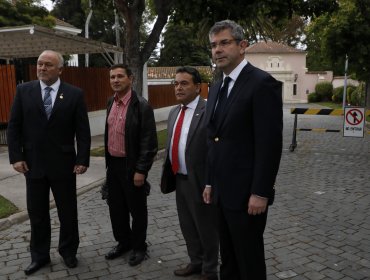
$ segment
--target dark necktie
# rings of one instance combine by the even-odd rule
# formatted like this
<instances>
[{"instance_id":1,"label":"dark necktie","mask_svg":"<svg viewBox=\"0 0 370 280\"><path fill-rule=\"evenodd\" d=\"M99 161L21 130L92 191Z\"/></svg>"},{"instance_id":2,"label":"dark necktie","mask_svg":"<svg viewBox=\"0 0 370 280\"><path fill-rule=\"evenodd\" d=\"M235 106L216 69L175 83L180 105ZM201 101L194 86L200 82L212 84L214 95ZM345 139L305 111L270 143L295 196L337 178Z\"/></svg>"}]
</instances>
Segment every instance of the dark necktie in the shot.
<instances>
[{"instance_id":1,"label":"dark necktie","mask_svg":"<svg viewBox=\"0 0 370 280\"><path fill-rule=\"evenodd\" d=\"M175 175L178 172L179 168L179 159L178 152L180 136L185 114L185 110L188 108L186 106L182 106L181 112L176 125L173 138L172 149L172 170Z\"/></svg>"},{"instance_id":2,"label":"dark necktie","mask_svg":"<svg viewBox=\"0 0 370 280\"><path fill-rule=\"evenodd\" d=\"M52 108L52 101L50 93L52 89L51 87L46 87L45 89L45 93L43 101L44 103L45 112L47 116L47 118L48 120L51 114Z\"/></svg>"},{"instance_id":3,"label":"dark necktie","mask_svg":"<svg viewBox=\"0 0 370 280\"><path fill-rule=\"evenodd\" d=\"M223 85L220 89L218 95L218 101L216 106L217 106L214 112L213 120L216 124L220 119L220 115L221 116L225 108L225 106L227 102L227 98L229 82L231 81L231 78L227 76L226 76L224 80Z\"/></svg>"}]
</instances>

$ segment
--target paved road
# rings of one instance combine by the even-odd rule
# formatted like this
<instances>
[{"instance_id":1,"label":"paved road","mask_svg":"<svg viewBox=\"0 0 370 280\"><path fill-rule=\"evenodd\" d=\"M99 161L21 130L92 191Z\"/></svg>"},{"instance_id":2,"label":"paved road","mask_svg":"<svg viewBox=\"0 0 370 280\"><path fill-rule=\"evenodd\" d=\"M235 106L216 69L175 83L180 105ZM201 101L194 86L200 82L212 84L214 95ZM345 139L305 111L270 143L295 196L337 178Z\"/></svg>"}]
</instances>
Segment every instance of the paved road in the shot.
<instances>
[{"instance_id":1,"label":"paved road","mask_svg":"<svg viewBox=\"0 0 370 280\"><path fill-rule=\"evenodd\" d=\"M277 181L277 194L275 203L270 209L265 237L268 272L268 280L282 279L307 280L333 279L338 280L357 279L370 279L370 134L362 138L343 138L341 133L298 132L298 145L294 153L288 150L291 140L293 117L285 110L284 119L284 148L281 166ZM127 263L127 256L109 262L104 259L104 255L114 244L110 225L107 205L101 199L97 187L79 196L79 209L81 242L78 257L80 262L76 269L66 269L56 251L58 236L58 225L55 209L51 210L53 222L51 259L52 264L35 273L32 279L181 279L173 276L173 270L180 265L188 262L185 246L179 227L173 194L161 195L158 185L161 166L161 161L156 161L150 174L152 190L149 200L149 228L148 232L149 258L139 266L132 268ZM0 232L0 279L24 279L23 269L30 263L28 250L29 234L29 221L12 226ZM300 116L298 126L306 128L320 128L341 129L342 122L340 117L317 116ZM185 279L198 279L196 276Z\"/></svg>"}]
</instances>

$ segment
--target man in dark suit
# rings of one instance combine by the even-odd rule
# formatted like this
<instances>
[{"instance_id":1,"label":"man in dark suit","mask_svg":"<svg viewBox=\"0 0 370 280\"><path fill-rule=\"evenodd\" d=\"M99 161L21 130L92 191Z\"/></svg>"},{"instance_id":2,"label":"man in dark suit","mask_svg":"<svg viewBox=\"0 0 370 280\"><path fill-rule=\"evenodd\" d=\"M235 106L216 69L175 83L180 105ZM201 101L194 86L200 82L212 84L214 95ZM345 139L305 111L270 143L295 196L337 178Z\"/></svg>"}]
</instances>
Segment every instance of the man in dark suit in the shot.
<instances>
[{"instance_id":1,"label":"man in dark suit","mask_svg":"<svg viewBox=\"0 0 370 280\"><path fill-rule=\"evenodd\" d=\"M144 260L147 249L146 239L148 220L147 203L148 185L146 179L157 152L157 142L156 127L153 110L145 99L137 95L132 88L133 74L127 66L117 63L110 68L110 83L114 94L108 101L107 115L105 131L105 152L107 172L108 202L114 238L119 243L107 253L105 259L112 260L133 249L129 258L129 265L134 266L139 264ZM132 226L130 226L130 214L132 218Z\"/></svg>"},{"instance_id":2,"label":"man in dark suit","mask_svg":"<svg viewBox=\"0 0 370 280\"><path fill-rule=\"evenodd\" d=\"M220 211L220 239L221 261L220 273L221 279L228 280L240 279L245 280L261 280L266 279L266 271L263 235L266 223L268 205L273 203L274 195L274 185L280 162L282 147L282 106L281 83L277 81L267 73L255 67L245 60L244 56L247 45L242 28L233 21L226 20L217 23L210 29L209 36L213 61L223 73L224 80L216 83L211 87L207 104L207 114L206 123L208 130L208 184L203 194L205 202L209 203L212 199L216 200Z\"/></svg>"},{"instance_id":3,"label":"man in dark suit","mask_svg":"<svg viewBox=\"0 0 370 280\"><path fill-rule=\"evenodd\" d=\"M186 244L190 262L186 267L174 271L175 276L186 276L202 273L201 279L218 279L217 272L219 244L217 221L217 208L213 205L208 205L203 202L202 195L205 186L206 156L206 128L204 124L206 101L199 96L201 88L201 78L199 72L193 67L181 67L177 69L174 83L176 99L182 104L173 108L169 114L168 121L168 132L165 163L161 181L162 185L174 182L176 189L176 201L180 225Z\"/></svg>"},{"instance_id":4,"label":"man in dark suit","mask_svg":"<svg viewBox=\"0 0 370 280\"><path fill-rule=\"evenodd\" d=\"M89 122L82 90L59 80L63 65L63 58L59 53L47 50L40 55L37 62L37 73L38 81L33 81L18 85L8 125L8 144L10 161L15 170L25 175L27 192L27 208L31 225L31 234L30 247L32 263L25 270L26 275L31 274L50 262L50 252L51 229L49 209L49 194L51 188L57 207L60 224L60 236L58 249L67 267L72 268L77 266L77 260L76 255L79 244L76 187L76 174L83 174L89 165L90 146L91 140ZM75 149L75 138L77 143L77 155Z\"/></svg>"}]
</instances>

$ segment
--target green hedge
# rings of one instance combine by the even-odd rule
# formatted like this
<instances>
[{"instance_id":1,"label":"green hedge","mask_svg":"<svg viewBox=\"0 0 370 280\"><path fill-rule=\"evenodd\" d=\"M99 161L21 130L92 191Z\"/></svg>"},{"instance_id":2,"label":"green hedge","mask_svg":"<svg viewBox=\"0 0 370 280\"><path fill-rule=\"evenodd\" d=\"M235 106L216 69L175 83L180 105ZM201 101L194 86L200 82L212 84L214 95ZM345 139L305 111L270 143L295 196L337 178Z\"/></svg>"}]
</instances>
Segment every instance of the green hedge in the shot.
<instances>
[{"instance_id":1,"label":"green hedge","mask_svg":"<svg viewBox=\"0 0 370 280\"><path fill-rule=\"evenodd\" d=\"M333 88L332 82L324 81L316 84L315 89L316 94L320 96L320 100L325 101L327 101L332 100Z\"/></svg>"},{"instance_id":2,"label":"green hedge","mask_svg":"<svg viewBox=\"0 0 370 280\"><path fill-rule=\"evenodd\" d=\"M308 97L308 102L312 103L313 102L317 102L321 101L321 98L317 93L313 92L311 93L309 93L307 99Z\"/></svg>"}]
</instances>

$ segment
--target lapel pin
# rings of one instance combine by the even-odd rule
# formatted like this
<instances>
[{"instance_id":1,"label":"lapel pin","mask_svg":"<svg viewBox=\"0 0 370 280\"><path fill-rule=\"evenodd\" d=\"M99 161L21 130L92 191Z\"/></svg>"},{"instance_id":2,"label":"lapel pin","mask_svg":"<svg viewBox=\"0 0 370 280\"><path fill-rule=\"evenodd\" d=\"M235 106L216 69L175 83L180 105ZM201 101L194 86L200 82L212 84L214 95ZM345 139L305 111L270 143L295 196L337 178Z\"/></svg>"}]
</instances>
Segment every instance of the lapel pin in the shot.
<instances>
[{"instance_id":1,"label":"lapel pin","mask_svg":"<svg viewBox=\"0 0 370 280\"><path fill-rule=\"evenodd\" d=\"M59 98L61 99L65 98L63 96L63 93L61 93Z\"/></svg>"}]
</instances>

